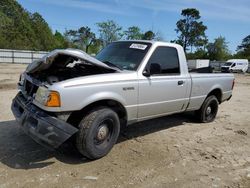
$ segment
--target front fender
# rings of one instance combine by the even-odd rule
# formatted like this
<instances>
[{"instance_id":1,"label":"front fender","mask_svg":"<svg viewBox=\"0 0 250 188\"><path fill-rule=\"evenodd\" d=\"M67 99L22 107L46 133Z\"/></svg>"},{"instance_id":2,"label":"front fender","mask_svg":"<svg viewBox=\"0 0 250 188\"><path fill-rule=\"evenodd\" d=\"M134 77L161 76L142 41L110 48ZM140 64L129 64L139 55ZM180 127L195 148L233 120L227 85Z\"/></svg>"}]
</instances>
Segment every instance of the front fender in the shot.
<instances>
[{"instance_id":1,"label":"front fender","mask_svg":"<svg viewBox=\"0 0 250 188\"><path fill-rule=\"evenodd\" d=\"M99 92L89 96L82 101L81 100L79 107L81 108L77 110L79 110L82 109L90 104L103 100L112 100L116 101L120 103L125 107L126 105L125 99L120 95L116 93L106 91L102 92Z\"/></svg>"}]
</instances>

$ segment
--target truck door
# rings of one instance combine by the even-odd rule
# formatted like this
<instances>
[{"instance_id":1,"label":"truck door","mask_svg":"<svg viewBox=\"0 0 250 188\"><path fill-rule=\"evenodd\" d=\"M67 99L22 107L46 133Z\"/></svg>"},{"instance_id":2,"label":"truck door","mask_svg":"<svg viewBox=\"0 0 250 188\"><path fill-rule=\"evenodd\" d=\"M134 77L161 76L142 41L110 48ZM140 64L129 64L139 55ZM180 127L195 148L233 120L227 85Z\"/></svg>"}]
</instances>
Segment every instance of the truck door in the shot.
<instances>
[{"instance_id":1,"label":"truck door","mask_svg":"<svg viewBox=\"0 0 250 188\"><path fill-rule=\"evenodd\" d=\"M139 86L138 109L138 118L141 119L165 114L169 114L175 112L179 112L183 110L184 104L188 103L189 97L187 91L187 83L190 78L186 75L182 75L180 70L180 66L177 49L173 47L160 46L155 49L147 64L146 69L150 71L150 76L142 73L147 76L142 76L139 80Z\"/></svg>"}]
</instances>

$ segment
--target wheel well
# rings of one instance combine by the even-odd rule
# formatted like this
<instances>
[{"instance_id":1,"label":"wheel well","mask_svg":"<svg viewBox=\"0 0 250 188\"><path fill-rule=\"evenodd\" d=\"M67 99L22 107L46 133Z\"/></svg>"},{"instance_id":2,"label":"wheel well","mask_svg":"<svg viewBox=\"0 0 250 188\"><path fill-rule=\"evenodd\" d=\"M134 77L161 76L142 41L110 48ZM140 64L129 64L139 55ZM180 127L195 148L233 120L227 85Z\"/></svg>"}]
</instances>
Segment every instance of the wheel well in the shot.
<instances>
[{"instance_id":1,"label":"wheel well","mask_svg":"<svg viewBox=\"0 0 250 188\"><path fill-rule=\"evenodd\" d=\"M220 104L222 100L222 91L218 88L213 90L206 96L208 97L212 95L214 95L217 99L219 102Z\"/></svg>"},{"instance_id":2,"label":"wheel well","mask_svg":"<svg viewBox=\"0 0 250 188\"><path fill-rule=\"evenodd\" d=\"M81 110L72 112L67 121L69 123L76 127L78 126L84 115L85 115L90 111L95 108L102 107L108 107L115 111L117 114L120 120L121 126L125 126L127 122L127 113L125 108L121 103L114 100L102 100L95 102L88 105L82 109Z\"/></svg>"}]
</instances>

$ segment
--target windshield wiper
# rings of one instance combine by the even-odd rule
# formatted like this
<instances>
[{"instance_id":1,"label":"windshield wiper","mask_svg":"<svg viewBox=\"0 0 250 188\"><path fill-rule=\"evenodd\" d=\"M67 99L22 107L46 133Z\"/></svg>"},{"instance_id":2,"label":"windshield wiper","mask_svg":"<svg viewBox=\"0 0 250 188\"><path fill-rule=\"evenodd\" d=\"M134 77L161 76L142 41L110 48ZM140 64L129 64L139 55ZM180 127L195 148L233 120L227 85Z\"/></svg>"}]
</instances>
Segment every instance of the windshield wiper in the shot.
<instances>
[{"instance_id":1,"label":"windshield wiper","mask_svg":"<svg viewBox=\"0 0 250 188\"><path fill-rule=\"evenodd\" d=\"M119 70L123 70L123 69L112 63L108 61L106 61L102 62L108 65L119 69Z\"/></svg>"}]
</instances>

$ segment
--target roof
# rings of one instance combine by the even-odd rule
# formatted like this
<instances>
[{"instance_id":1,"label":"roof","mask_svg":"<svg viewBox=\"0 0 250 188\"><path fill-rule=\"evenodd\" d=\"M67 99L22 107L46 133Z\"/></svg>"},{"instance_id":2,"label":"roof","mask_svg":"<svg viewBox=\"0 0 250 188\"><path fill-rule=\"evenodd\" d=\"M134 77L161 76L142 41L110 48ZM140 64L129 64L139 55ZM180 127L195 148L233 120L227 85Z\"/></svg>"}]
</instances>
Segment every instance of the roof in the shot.
<instances>
[{"instance_id":1,"label":"roof","mask_svg":"<svg viewBox=\"0 0 250 188\"><path fill-rule=\"evenodd\" d=\"M180 45L175 43L172 43L164 41L160 41L146 40L122 40L118 41L114 41L117 42L136 42L151 43L152 45L156 44L154 45L163 45L177 47L177 46L180 47Z\"/></svg>"}]
</instances>

